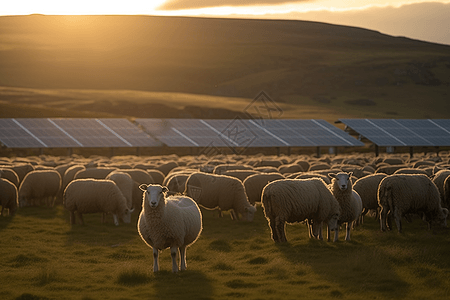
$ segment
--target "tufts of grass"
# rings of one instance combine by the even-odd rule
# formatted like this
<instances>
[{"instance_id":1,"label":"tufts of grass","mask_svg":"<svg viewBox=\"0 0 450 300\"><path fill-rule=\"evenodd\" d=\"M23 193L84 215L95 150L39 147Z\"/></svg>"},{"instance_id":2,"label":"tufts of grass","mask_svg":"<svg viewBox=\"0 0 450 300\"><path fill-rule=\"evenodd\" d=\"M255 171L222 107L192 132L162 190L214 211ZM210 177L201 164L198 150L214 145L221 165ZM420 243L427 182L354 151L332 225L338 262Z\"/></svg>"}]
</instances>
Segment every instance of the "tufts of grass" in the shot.
<instances>
[{"instance_id":1,"label":"tufts of grass","mask_svg":"<svg viewBox=\"0 0 450 300\"><path fill-rule=\"evenodd\" d=\"M116 280L117 284L123 285L126 286L135 286L144 285L150 282L152 278L148 273L139 269L134 268L130 268L130 269L120 271L118 275Z\"/></svg>"},{"instance_id":2,"label":"tufts of grass","mask_svg":"<svg viewBox=\"0 0 450 300\"><path fill-rule=\"evenodd\" d=\"M213 250L221 252L230 252L232 251L232 247L228 241L220 239L212 241L209 245L209 247L212 251Z\"/></svg>"}]
</instances>

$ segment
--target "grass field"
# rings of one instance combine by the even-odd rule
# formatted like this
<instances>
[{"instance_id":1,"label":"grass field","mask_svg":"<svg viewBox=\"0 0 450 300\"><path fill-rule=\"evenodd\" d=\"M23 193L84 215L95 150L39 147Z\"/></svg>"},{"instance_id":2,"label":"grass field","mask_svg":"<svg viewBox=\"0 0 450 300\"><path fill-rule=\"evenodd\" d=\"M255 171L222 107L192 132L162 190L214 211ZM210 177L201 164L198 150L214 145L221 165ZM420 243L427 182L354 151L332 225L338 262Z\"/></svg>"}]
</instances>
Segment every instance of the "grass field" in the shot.
<instances>
[{"instance_id":1,"label":"grass field","mask_svg":"<svg viewBox=\"0 0 450 300\"><path fill-rule=\"evenodd\" d=\"M263 299L448 299L450 295L450 235L448 229L427 231L425 225L419 220L404 224L404 234L394 231L381 233L376 219L366 217L366 222L352 233L352 241L345 242L342 235L337 243L309 239L305 224L287 225L288 243L279 245L270 240L270 231L260 206L253 223L231 221L228 214L219 219L216 211L203 211L203 232L198 241L187 250L188 270L175 274L171 273L170 251L165 249L160 256L160 273L152 273L152 252L139 237L136 229L137 215L133 217L131 224L121 224L117 227L112 224L112 217L108 224L101 224L101 214L85 215L85 225L69 226L68 213L61 205L53 208L43 207L29 207L20 209L15 217L0 217L1 248L0 299L230 299L234 298Z\"/></svg>"}]
</instances>

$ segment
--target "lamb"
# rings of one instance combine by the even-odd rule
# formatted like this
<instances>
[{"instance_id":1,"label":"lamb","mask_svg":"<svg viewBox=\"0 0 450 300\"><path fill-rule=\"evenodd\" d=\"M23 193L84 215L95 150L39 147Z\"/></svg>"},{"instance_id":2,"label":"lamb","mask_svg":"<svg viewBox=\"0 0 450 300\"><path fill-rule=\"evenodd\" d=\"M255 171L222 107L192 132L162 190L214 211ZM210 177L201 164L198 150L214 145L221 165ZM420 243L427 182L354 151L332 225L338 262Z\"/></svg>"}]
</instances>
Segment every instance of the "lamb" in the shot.
<instances>
[{"instance_id":1,"label":"lamb","mask_svg":"<svg viewBox=\"0 0 450 300\"><path fill-rule=\"evenodd\" d=\"M340 213L340 209L339 204L323 180L319 178L312 178L310 179L286 179L276 180L266 185L263 190L261 200L265 216L271 229L271 237L276 242L287 242L285 230L285 223L301 222L307 220L309 224L313 223L309 228L309 236L322 239L322 224L325 222L328 226L328 232L338 229L337 224Z\"/></svg>"},{"instance_id":2,"label":"lamb","mask_svg":"<svg viewBox=\"0 0 450 300\"><path fill-rule=\"evenodd\" d=\"M338 223L340 225L346 223L346 234L345 241L351 241L350 234L351 229L354 224L359 218L362 212L362 201L360 195L354 190L353 190L351 178L352 173L340 172L338 174L330 173L329 175L332 180L330 187L331 191L335 197L339 204L341 209L341 214ZM339 231L339 225L338 228L335 232L335 237L334 239L335 243L338 239Z\"/></svg>"},{"instance_id":3,"label":"lamb","mask_svg":"<svg viewBox=\"0 0 450 300\"><path fill-rule=\"evenodd\" d=\"M140 189L144 192L143 197L142 210L139 217L137 226L139 235L147 245L153 249L153 272L159 272L159 251L168 248L171 250L172 263L172 272L178 272L177 253L179 253L180 259L180 270L186 270L186 248L194 243L199 237L202 231L202 217L200 209L194 200L186 196L173 196L165 197L168 189L158 184L141 184Z\"/></svg>"},{"instance_id":4,"label":"lamb","mask_svg":"<svg viewBox=\"0 0 450 300\"><path fill-rule=\"evenodd\" d=\"M250 204L254 205L257 202L261 202L262 191L267 184L275 180L284 179L285 177L279 173L265 173L261 174L255 174L250 176L246 178L243 182L248 199Z\"/></svg>"},{"instance_id":5,"label":"lamb","mask_svg":"<svg viewBox=\"0 0 450 300\"><path fill-rule=\"evenodd\" d=\"M402 226L401 219L405 214L418 213L423 213L424 219L428 224L428 229L430 229L432 223L436 223L442 226L446 227L446 219L448 215L448 209L441 206L441 201L438 189L434 183L427 176L420 174L397 174L388 176L381 181L378 190L378 201L381 208L380 217L380 224L382 232L386 230L386 226L388 213L394 217L399 234L402 232Z\"/></svg>"},{"instance_id":6,"label":"lamb","mask_svg":"<svg viewBox=\"0 0 450 300\"><path fill-rule=\"evenodd\" d=\"M4 212L7 208L10 216L14 216L17 210L18 204L19 206L18 199L18 193L16 185L15 185L10 181L8 179L0 178L0 205L2 206L1 215L4 216Z\"/></svg>"},{"instance_id":7,"label":"lamb","mask_svg":"<svg viewBox=\"0 0 450 300\"><path fill-rule=\"evenodd\" d=\"M103 179L76 179L69 183L64 192L63 197L63 202L64 206L70 213L70 222L72 225L76 224L75 212L77 214L82 224L84 225L82 214L89 213L113 213L114 225L119 226L119 218L125 223L130 223L133 209L130 210L127 206L127 201L114 181Z\"/></svg>"},{"instance_id":8,"label":"lamb","mask_svg":"<svg viewBox=\"0 0 450 300\"><path fill-rule=\"evenodd\" d=\"M387 175L383 173L379 173L377 174L373 174L357 179L353 185L353 190L357 192L360 196L362 201L362 208L363 208L360 219L360 223L362 223L364 217L369 210L376 210L378 216L378 209L379 209L377 193L379 184L383 178L385 178Z\"/></svg>"},{"instance_id":9,"label":"lamb","mask_svg":"<svg viewBox=\"0 0 450 300\"><path fill-rule=\"evenodd\" d=\"M53 206L59 191L61 187L61 177L59 173L55 170L35 170L28 173L24 178L18 189L19 203L21 207L29 205L35 205L42 204L43 202L50 206Z\"/></svg>"},{"instance_id":10,"label":"lamb","mask_svg":"<svg viewBox=\"0 0 450 300\"><path fill-rule=\"evenodd\" d=\"M220 216L222 211L232 210L231 215L232 219L239 219L239 215L242 215L244 220L252 222L256 211L256 207L250 204L247 197L243 183L238 179L230 176L204 173L200 172L197 172L190 175L186 182L184 194L194 199L198 204L207 209L214 209L219 208L219 214Z\"/></svg>"}]
</instances>

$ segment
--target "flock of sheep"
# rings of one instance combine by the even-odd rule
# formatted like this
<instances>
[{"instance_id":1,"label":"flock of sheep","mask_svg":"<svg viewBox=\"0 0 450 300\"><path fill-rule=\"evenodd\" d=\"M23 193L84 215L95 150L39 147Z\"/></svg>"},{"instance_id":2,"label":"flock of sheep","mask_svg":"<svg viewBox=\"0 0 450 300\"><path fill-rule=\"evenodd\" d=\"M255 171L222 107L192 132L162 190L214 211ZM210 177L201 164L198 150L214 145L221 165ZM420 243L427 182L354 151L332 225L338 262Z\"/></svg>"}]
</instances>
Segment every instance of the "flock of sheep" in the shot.
<instances>
[{"instance_id":1,"label":"flock of sheep","mask_svg":"<svg viewBox=\"0 0 450 300\"><path fill-rule=\"evenodd\" d=\"M333 241L338 241L340 226L346 224L346 240L350 240L350 232L353 227L363 222L364 215L371 210L379 216L381 230L392 229L392 219L396 222L397 231L402 232L402 217L411 222L413 216L418 215L429 226L445 226L450 202L450 154L442 151L439 156L422 154L411 158L407 155L394 155L374 157L368 154L356 154L316 157L301 155L282 156L246 155L194 156L180 156L173 155L148 157L128 156L118 156L110 158L99 156L84 157L73 155L69 157L37 156L22 158L0 158L0 195L1 213L14 215L20 207L42 205L63 205L70 213L70 224L83 223L83 214L100 213L104 223L108 215L112 215L114 224L130 223L133 212L139 213L137 228L142 240L153 249L154 263L153 268L155 272L159 270L159 251L170 247L174 273L179 270L176 257L180 257L180 270L186 270L186 248L197 240L203 230L201 207L209 210L229 211L232 218L252 222L258 207L263 210L275 242L286 242L285 223L306 222L311 238L323 239L323 226L327 227L327 240L331 241L331 232L335 231Z\"/></svg>"}]
</instances>

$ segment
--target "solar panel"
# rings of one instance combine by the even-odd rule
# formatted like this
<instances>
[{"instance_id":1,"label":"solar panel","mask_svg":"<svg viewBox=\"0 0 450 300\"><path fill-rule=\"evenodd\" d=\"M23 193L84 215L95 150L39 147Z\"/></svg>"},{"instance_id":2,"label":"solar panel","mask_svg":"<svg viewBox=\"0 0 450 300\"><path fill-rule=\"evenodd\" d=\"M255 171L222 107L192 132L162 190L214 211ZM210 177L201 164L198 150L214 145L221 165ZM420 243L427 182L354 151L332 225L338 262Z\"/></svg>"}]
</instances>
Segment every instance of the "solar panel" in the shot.
<instances>
[{"instance_id":1,"label":"solar panel","mask_svg":"<svg viewBox=\"0 0 450 300\"><path fill-rule=\"evenodd\" d=\"M47 147L44 143L34 136L15 119L0 119L0 142L7 147L12 148L38 148Z\"/></svg>"},{"instance_id":2,"label":"solar panel","mask_svg":"<svg viewBox=\"0 0 450 300\"><path fill-rule=\"evenodd\" d=\"M53 121L49 119L26 118L15 119L25 128L35 137L36 137L45 144L45 147L53 148L64 147L80 147L83 145L72 137L67 134L55 125Z\"/></svg>"},{"instance_id":3,"label":"solar panel","mask_svg":"<svg viewBox=\"0 0 450 300\"><path fill-rule=\"evenodd\" d=\"M343 123L357 132L378 146L450 146L450 130L445 129L450 123L446 120L414 119L338 119Z\"/></svg>"},{"instance_id":4,"label":"solar panel","mask_svg":"<svg viewBox=\"0 0 450 300\"><path fill-rule=\"evenodd\" d=\"M316 146L363 146L364 144L338 128L323 120L313 120L287 119L285 120L282 119L278 120L264 120L265 127L271 132L293 146L301 147Z\"/></svg>"},{"instance_id":5,"label":"solar panel","mask_svg":"<svg viewBox=\"0 0 450 300\"><path fill-rule=\"evenodd\" d=\"M108 129L109 128L111 132L116 134L122 138L128 144L133 147L153 147L162 145L157 141L150 136L142 130L126 119L110 118L105 119L97 119L97 123L98 122Z\"/></svg>"},{"instance_id":6,"label":"solar panel","mask_svg":"<svg viewBox=\"0 0 450 300\"><path fill-rule=\"evenodd\" d=\"M51 119L59 128L79 142L84 147L130 147L133 145L123 138L97 119L85 119L80 118L76 119Z\"/></svg>"},{"instance_id":7,"label":"solar panel","mask_svg":"<svg viewBox=\"0 0 450 300\"><path fill-rule=\"evenodd\" d=\"M343 131L323 120L290 120L278 119L260 120L235 118L218 120L204 119L136 119L137 122L146 128L150 134L169 146L206 147L204 146L227 147L295 147L330 146L363 146L364 144Z\"/></svg>"}]
</instances>

